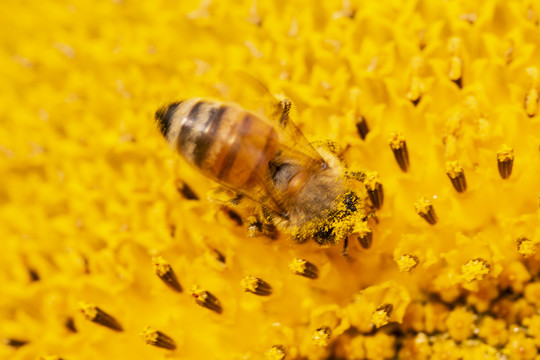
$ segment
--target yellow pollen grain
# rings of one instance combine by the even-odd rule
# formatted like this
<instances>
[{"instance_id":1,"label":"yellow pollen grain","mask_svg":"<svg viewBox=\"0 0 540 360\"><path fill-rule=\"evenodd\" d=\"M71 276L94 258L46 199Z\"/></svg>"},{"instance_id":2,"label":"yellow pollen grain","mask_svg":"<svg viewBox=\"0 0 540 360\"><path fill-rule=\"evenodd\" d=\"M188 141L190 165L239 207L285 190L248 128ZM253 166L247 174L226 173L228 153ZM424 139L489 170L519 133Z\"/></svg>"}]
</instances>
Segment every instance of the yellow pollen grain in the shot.
<instances>
[{"instance_id":1,"label":"yellow pollen grain","mask_svg":"<svg viewBox=\"0 0 540 360\"><path fill-rule=\"evenodd\" d=\"M371 323L377 328L378 328L387 324L389 323L390 317L388 313L385 309L382 309L374 311L371 317Z\"/></svg>"},{"instance_id":2,"label":"yellow pollen grain","mask_svg":"<svg viewBox=\"0 0 540 360\"><path fill-rule=\"evenodd\" d=\"M430 209L432 206L431 202L425 198L423 198L416 202L415 203L415 208L417 212L417 213L427 215L430 210Z\"/></svg>"},{"instance_id":3,"label":"yellow pollen grain","mask_svg":"<svg viewBox=\"0 0 540 360\"><path fill-rule=\"evenodd\" d=\"M397 264L400 272L409 272L413 270L418 264L419 262L418 258L414 255L404 254L406 255L403 255L398 259L396 261Z\"/></svg>"},{"instance_id":4,"label":"yellow pollen grain","mask_svg":"<svg viewBox=\"0 0 540 360\"><path fill-rule=\"evenodd\" d=\"M375 171L367 171L369 172L365 172L365 178L364 183L367 189L371 190L375 190L380 183L381 183L379 173Z\"/></svg>"},{"instance_id":5,"label":"yellow pollen grain","mask_svg":"<svg viewBox=\"0 0 540 360\"><path fill-rule=\"evenodd\" d=\"M155 344L158 340L159 335L158 331L150 327L146 327L141 334L141 336L145 341L146 342L150 344Z\"/></svg>"},{"instance_id":6,"label":"yellow pollen grain","mask_svg":"<svg viewBox=\"0 0 540 360\"><path fill-rule=\"evenodd\" d=\"M518 252L526 258L536 254L537 250L537 244L533 241L529 239L524 237L520 237L518 240Z\"/></svg>"},{"instance_id":7,"label":"yellow pollen grain","mask_svg":"<svg viewBox=\"0 0 540 360\"><path fill-rule=\"evenodd\" d=\"M397 132L393 132L390 137L388 141L388 143L393 150L398 150L402 148L405 144L405 139L402 134L401 134Z\"/></svg>"},{"instance_id":8,"label":"yellow pollen grain","mask_svg":"<svg viewBox=\"0 0 540 360\"><path fill-rule=\"evenodd\" d=\"M249 275L242 278L241 282L241 286L243 287L245 291L256 292L259 287L259 279L255 277Z\"/></svg>"},{"instance_id":9,"label":"yellow pollen grain","mask_svg":"<svg viewBox=\"0 0 540 360\"><path fill-rule=\"evenodd\" d=\"M497 160L500 162L509 161L513 161L514 157L513 148L510 147L506 145L502 145L499 149L497 153Z\"/></svg>"},{"instance_id":10,"label":"yellow pollen grain","mask_svg":"<svg viewBox=\"0 0 540 360\"><path fill-rule=\"evenodd\" d=\"M446 172L450 177L454 179L460 176L464 173L463 169L458 161L448 161L446 164Z\"/></svg>"},{"instance_id":11,"label":"yellow pollen grain","mask_svg":"<svg viewBox=\"0 0 540 360\"><path fill-rule=\"evenodd\" d=\"M317 346L324 347L328 346L332 333L332 330L328 327L323 327L318 329L317 329L313 332L312 337L312 343Z\"/></svg>"},{"instance_id":12,"label":"yellow pollen grain","mask_svg":"<svg viewBox=\"0 0 540 360\"><path fill-rule=\"evenodd\" d=\"M96 318L98 314L98 309L96 305L84 302L79 302L79 306L85 318L92 321L92 320L96 319Z\"/></svg>"},{"instance_id":13,"label":"yellow pollen grain","mask_svg":"<svg viewBox=\"0 0 540 360\"><path fill-rule=\"evenodd\" d=\"M485 260L481 259L475 259L469 261L462 266L461 271L462 278L469 283L475 280L481 280L490 273L490 266Z\"/></svg>"},{"instance_id":14,"label":"yellow pollen grain","mask_svg":"<svg viewBox=\"0 0 540 360\"><path fill-rule=\"evenodd\" d=\"M157 256L152 258L152 260L154 264L154 270L157 275L161 277L171 272L172 269L171 266L164 258L160 256Z\"/></svg>"},{"instance_id":15,"label":"yellow pollen grain","mask_svg":"<svg viewBox=\"0 0 540 360\"><path fill-rule=\"evenodd\" d=\"M297 258L293 259L288 265L289 269L294 273L299 274L301 274L305 272L307 265L307 261L303 259Z\"/></svg>"},{"instance_id":16,"label":"yellow pollen grain","mask_svg":"<svg viewBox=\"0 0 540 360\"><path fill-rule=\"evenodd\" d=\"M286 353L284 348L280 345L276 345L274 346L273 346L265 352L265 360L284 360L286 356Z\"/></svg>"}]
</instances>

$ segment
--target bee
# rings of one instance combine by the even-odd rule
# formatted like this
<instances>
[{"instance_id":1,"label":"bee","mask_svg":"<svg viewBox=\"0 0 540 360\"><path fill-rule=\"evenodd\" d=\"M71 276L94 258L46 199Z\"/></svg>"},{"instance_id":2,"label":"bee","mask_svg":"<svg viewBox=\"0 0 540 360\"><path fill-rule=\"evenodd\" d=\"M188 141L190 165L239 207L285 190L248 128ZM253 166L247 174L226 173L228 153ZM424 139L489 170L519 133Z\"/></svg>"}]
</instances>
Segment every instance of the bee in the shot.
<instances>
[{"instance_id":1,"label":"bee","mask_svg":"<svg viewBox=\"0 0 540 360\"><path fill-rule=\"evenodd\" d=\"M347 241L349 235L356 233L362 243L360 232L365 233L365 226L369 213L364 197L357 194L363 190L357 185L365 179L365 173L348 171L336 145L329 142L310 144L290 119L292 103L287 99L276 102L272 116L265 116L245 109L236 104L200 98L190 98L185 100L172 103L159 109L155 115L158 127L172 149L176 150L184 159L203 174L218 183L234 196L230 196L230 204L238 204L245 201L249 202L254 210L254 216L250 216L249 226L253 233L271 233L275 228L291 235L297 242L303 242L311 238L321 245L332 245L342 240Z\"/></svg>"}]
</instances>

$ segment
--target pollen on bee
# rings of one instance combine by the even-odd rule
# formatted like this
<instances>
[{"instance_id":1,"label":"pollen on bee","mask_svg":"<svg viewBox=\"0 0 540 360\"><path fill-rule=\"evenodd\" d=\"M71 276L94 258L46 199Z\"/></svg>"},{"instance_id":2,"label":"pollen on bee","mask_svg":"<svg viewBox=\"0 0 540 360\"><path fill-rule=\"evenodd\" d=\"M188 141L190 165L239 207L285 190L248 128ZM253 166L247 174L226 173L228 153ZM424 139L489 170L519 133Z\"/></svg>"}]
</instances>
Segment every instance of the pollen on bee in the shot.
<instances>
[{"instance_id":1,"label":"pollen on bee","mask_svg":"<svg viewBox=\"0 0 540 360\"><path fill-rule=\"evenodd\" d=\"M169 263L164 260L161 256L157 256L152 258L154 265L154 271L159 278L170 288L174 291L178 292L182 292L183 290L180 284L174 271Z\"/></svg>"},{"instance_id":2,"label":"pollen on bee","mask_svg":"<svg viewBox=\"0 0 540 360\"><path fill-rule=\"evenodd\" d=\"M378 328L387 324L388 324L391 315L393 310L393 305L391 304L385 304L380 306L373 312L373 313L371 317L371 323L377 328Z\"/></svg>"},{"instance_id":3,"label":"pollen on bee","mask_svg":"<svg viewBox=\"0 0 540 360\"><path fill-rule=\"evenodd\" d=\"M93 304L82 302L79 305L82 312L86 319L115 331L121 332L123 329L119 322L112 316Z\"/></svg>"},{"instance_id":4,"label":"pollen on bee","mask_svg":"<svg viewBox=\"0 0 540 360\"><path fill-rule=\"evenodd\" d=\"M221 314L223 310L221 305L219 301L216 296L209 292L203 289L196 285L194 285L191 290L190 293L194 300L196 304L206 308L215 312Z\"/></svg>"},{"instance_id":5,"label":"pollen on bee","mask_svg":"<svg viewBox=\"0 0 540 360\"><path fill-rule=\"evenodd\" d=\"M391 136L388 142L393 152L395 158L399 166L402 171L407 172L409 165L409 156L407 147L406 142L404 138L400 133L394 132Z\"/></svg>"},{"instance_id":6,"label":"pollen on bee","mask_svg":"<svg viewBox=\"0 0 540 360\"><path fill-rule=\"evenodd\" d=\"M312 334L312 343L315 345L322 347L326 347L329 343L332 333L332 329L331 331L330 327L325 326L315 330Z\"/></svg>"},{"instance_id":7,"label":"pollen on bee","mask_svg":"<svg viewBox=\"0 0 540 360\"><path fill-rule=\"evenodd\" d=\"M167 349L168 350L172 350L176 349L176 345L173 339L167 335L160 331L154 329L150 327L146 327L144 331L141 334L142 337L147 344L161 348Z\"/></svg>"},{"instance_id":8,"label":"pollen on bee","mask_svg":"<svg viewBox=\"0 0 540 360\"><path fill-rule=\"evenodd\" d=\"M13 348L19 348L29 343L28 341L19 339L11 338L4 338L3 340L2 338L2 343L6 346Z\"/></svg>"},{"instance_id":9,"label":"pollen on bee","mask_svg":"<svg viewBox=\"0 0 540 360\"><path fill-rule=\"evenodd\" d=\"M455 161L448 161L446 164L446 173L450 179L456 191L460 193L466 191L467 185L465 176L464 171L462 167L459 162Z\"/></svg>"},{"instance_id":10,"label":"pollen on bee","mask_svg":"<svg viewBox=\"0 0 540 360\"><path fill-rule=\"evenodd\" d=\"M511 175L513 166L514 158L513 149L505 145L503 145L497 153L498 170L502 179L507 179Z\"/></svg>"},{"instance_id":11,"label":"pollen on bee","mask_svg":"<svg viewBox=\"0 0 540 360\"><path fill-rule=\"evenodd\" d=\"M286 356L286 353L285 348L281 345L275 345L268 349L265 353L265 360L284 360Z\"/></svg>"},{"instance_id":12,"label":"pollen on bee","mask_svg":"<svg viewBox=\"0 0 540 360\"><path fill-rule=\"evenodd\" d=\"M267 296L271 295L272 291L272 287L268 283L261 279L250 275L244 277L241 281L241 285L245 292L249 292L256 295L263 296Z\"/></svg>"},{"instance_id":13,"label":"pollen on bee","mask_svg":"<svg viewBox=\"0 0 540 360\"><path fill-rule=\"evenodd\" d=\"M298 275L303 276L310 279L318 279L318 269L315 265L308 261L300 258L296 258L289 264L289 268L294 274Z\"/></svg>"},{"instance_id":14,"label":"pollen on bee","mask_svg":"<svg viewBox=\"0 0 540 360\"><path fill-rule=\"evenodd\" d=\"M427 222L431 225L433 225L437 223L437 217L433 206L431 202L425 198L423 198L415 202L415 209L418 214L419 215Z\"/></svg>"},{"instance_id":15,"label":"pollen on bee","mask_svg":"<svg viewBox=\"0 0 540 360\"><path fill-rule=\"evenodd\" d=\"M360 244L364 249L366 249L370 248L372 243L373 235L371 228L368 226L366 222L362 222L357 226L355 230L356 230L357 237Z\"/></svg>"},{"instance_id":16,"label":"pollen on bee","mask_svg":"<svg viewBox=\"0 0 540 360\"><path fill-rule=\"evenodd\" d=\"M378 210L382 207L384 199L384 195L382 183L380 181L379 174L376 172L365 172L365 178L364 183L369 197L374 208Z\"/></svg>"}]
</instances>

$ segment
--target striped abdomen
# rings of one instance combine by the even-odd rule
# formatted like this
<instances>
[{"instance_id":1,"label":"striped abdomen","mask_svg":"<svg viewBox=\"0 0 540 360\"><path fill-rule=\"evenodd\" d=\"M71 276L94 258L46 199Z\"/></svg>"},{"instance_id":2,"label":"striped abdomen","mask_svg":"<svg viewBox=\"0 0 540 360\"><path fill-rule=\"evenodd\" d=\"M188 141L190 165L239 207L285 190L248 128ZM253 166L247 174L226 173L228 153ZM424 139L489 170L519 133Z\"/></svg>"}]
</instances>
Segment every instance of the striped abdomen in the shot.
<instances>
[{"instance_id":1,"label":"striped abdomen","mask_svg":"<svg viewBox=\"0 0 540 360\"><path fill-rule=\"evenodd\" d=\"M268 177L268 163L275 155L279 146L277 133L272 126L257 116L238 107L208 100L196 99L191 99L177 103L174 103L157 111L156 117L162 132L171 146L177 150L186 160L199 169L207 176L224 184L236 189L249 189L261 184Z\"/></svg>"}]
</instances>

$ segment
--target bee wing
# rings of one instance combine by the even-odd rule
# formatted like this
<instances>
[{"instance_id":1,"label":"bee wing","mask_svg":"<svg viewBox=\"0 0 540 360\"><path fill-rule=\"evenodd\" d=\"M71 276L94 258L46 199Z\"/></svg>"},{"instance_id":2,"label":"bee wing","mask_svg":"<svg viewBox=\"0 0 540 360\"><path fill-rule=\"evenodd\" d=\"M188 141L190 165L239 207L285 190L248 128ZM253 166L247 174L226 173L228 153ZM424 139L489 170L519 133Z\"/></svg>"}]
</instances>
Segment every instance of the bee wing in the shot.
<instances>
[{"instance_id":1,"label":"bee wing","mask_svg":"<svg viewBox=\"0 0 540 360\"><path fill-rule=\"evenodd\" d=\"M296 109L293 103L283 95L274 96L266 86L260 80L245 72L240 70L235 73L255 91L265 106L264 112L273 125L279 132L281 142L300 151L313 159L322 161L322 157L317 151L309 142L293 121L296 117Z\"/></svg>"}]
</instances>

